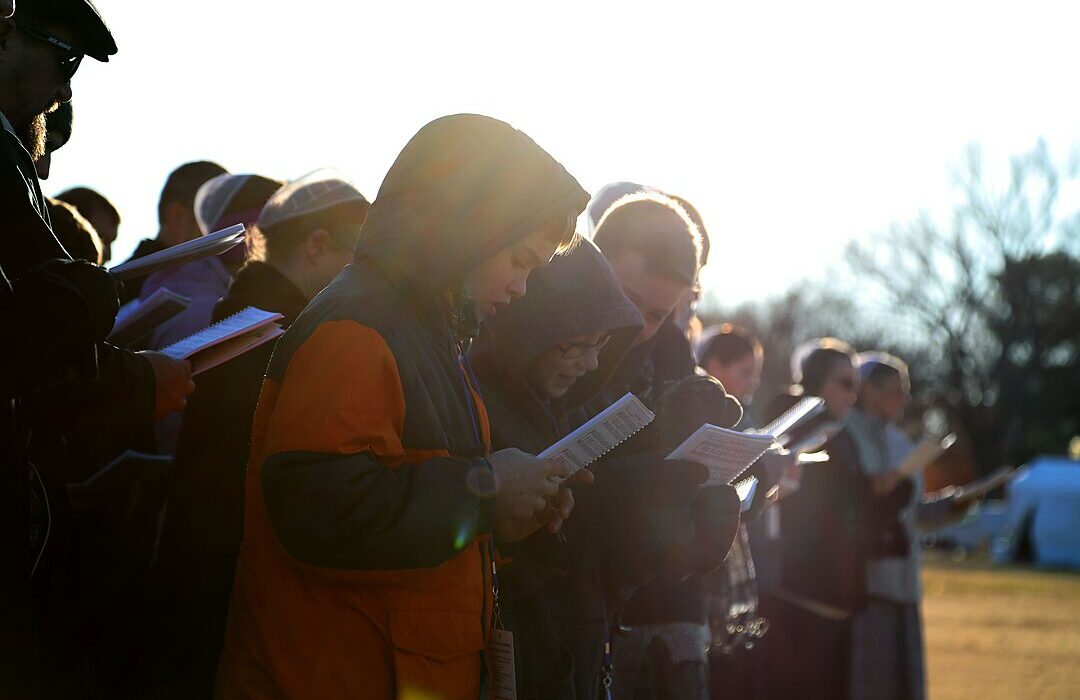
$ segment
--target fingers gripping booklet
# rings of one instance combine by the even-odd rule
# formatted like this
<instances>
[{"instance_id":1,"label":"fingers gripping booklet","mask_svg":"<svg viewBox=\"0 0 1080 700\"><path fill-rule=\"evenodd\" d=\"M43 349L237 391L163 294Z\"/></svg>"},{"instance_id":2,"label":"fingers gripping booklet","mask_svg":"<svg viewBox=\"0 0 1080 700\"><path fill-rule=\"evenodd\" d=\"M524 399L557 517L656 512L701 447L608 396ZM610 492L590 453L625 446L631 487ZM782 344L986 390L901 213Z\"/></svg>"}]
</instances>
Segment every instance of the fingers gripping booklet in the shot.
<instances>
[{"instance_id":1,"label":"fingers gripping booklet","mask_svg":"<svg viewBox=\"0 0 1080 700\"><path fill-rule=\"evenodd\" d=\"M633 393L627 393L591 419L537 456L541 458L562 461L568 468L571 475L595 461L650 423L656 417Z\"/></svg>"},{"instance_id":2,"label":"fingers gripping booklet","mask_svg":"<svg viewBox=\"0 0 1080 700\"><path fill-rule=\"evenodd\" d=\"M732 484L737 481L742 474L767 451L775 445L776 441L773 435L744 433L722 428L709 424L703 425L678 447L668 455L666 459L691 461L708 467L710 475L706 485Z\"/></svg>"},{"instance_id":3,"label":"fingers gripping booklet","mask_svg":"<svg viewBox=\"0 0 1080 700\"><path fill-rule=\"evenodd\" d=\"M176 359L185 359L191 362L193 375L208 370L276 338L285 332L277 322L283 318L282 314L270 312L250 306L161 350L165 354Z\"/></svg>"}]
</instances>

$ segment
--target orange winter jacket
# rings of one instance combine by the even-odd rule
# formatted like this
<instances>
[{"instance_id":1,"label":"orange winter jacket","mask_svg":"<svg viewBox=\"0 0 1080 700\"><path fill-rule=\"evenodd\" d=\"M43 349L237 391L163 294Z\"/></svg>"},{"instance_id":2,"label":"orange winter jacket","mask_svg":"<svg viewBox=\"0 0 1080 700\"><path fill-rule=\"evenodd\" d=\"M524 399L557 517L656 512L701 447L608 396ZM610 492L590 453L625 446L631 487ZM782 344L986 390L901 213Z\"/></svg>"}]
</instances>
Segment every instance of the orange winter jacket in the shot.
<instances>
[{"instance_id":1,"label":"orange winter jacket","mask_svg":"<svg viewBox=\"0 0 1080 700\"><path fill-rule=\"evenodd\" d=\"M355 261L303 311L279 342L269 365L254 422L245 499L245 527L217 684L218 698L476 698L479 694L483 651L490 624L490 541L494 488L490 465L484 459L490 440L485 407L451 330L445 294L472 265L560 214L581 212L588 197L572 177L529 138L501 122L468 114L434 121L409 142L390 171L364 223Z\"/></svg>"}]
</instances>

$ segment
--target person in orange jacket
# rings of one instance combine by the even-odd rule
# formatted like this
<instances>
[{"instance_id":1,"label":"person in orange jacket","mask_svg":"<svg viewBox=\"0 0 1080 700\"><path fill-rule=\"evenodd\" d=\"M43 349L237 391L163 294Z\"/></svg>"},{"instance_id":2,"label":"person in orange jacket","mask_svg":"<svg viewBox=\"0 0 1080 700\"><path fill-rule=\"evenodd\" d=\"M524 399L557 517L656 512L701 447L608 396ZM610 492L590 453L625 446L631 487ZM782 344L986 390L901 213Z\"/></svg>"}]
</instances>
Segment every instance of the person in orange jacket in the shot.
<instances>
[{"instance_id":1,"label":"person in orange jacket","mask_svg":"<svg viewBox=\"0 0 1080 700\"><path fill-rule=\"evenodd\" d=\"M571 500L553 477L566 476L565 468L511 448L489 453L490 433L486 410L463 349L483 319L525 292L528 273L569 246L588 195L563 167L525 135L500 121L476 115L455 115L428 123L405 147L387 175L363 225L355 259L300 315L275 347L256 412L246 486L245 529L215 693L220 698L478 698L486 642L492 628L492 570L497 544L521 540L549 518L555 524L566 518Z\"/></svg>"}]
</instances>

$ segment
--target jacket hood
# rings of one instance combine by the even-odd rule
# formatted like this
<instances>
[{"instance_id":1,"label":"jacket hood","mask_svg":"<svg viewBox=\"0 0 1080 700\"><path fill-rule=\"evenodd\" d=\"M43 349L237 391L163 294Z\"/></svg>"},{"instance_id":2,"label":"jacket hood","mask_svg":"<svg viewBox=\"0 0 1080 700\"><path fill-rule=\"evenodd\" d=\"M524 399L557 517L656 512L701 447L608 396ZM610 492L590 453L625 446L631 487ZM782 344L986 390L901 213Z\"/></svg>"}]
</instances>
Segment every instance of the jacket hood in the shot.
<instances>
[{"instance_id":1,"label":"jacket hood","mask_svg":"<svg viewBox=\"0 0 1080 700\"><path fill-rule=\"evenodd\" d=\"M558 215L582 213L589 196L568 172L528 136L501 121L478 115L462 114L440 118L426 125L408 142L388 172L363 225L356 254L357 261L370 260L396 285L424 297L451 289L470 268Z\"/></svg>"},{"instance_id":2,"label":"jacket hood","mask_svg":"<svg viewBox=\"0 0 1080 700\"><path fill-rule=\"evenodd\" d=\"M589 401L607 382L644 325L638 309L625 297L618 281L602 253L589 241L583 240L571 252L555 257L548 266L536 270L530 275L527 293L481 325L481 334L471 350L478 373L496 374L510 392L530 392L525 377L528 366L538 355L555 345L577 336L611 331L611 339L601 352L598 368L576 382L559 403L568 410Z\"/></svg>"}]
</instances>

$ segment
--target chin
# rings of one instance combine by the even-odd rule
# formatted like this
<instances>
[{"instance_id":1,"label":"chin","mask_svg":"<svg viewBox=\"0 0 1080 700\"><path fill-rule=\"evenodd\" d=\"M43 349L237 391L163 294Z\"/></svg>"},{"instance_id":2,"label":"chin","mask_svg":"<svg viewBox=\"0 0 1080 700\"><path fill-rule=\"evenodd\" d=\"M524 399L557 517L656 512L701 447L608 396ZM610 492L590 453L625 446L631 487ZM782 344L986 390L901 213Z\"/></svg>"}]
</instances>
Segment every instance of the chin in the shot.
<instances>
[{"instance_id":1,"label":"chin","mask_svg":"<svg viewBox=\"0 0 1080 700\"><path fill-rule=\"evenodd\" d=\"M546 392L549 399L558 399L564 397L570 388L557 387L559 388L548 388Z\"/></svg>"}]
</instances>

